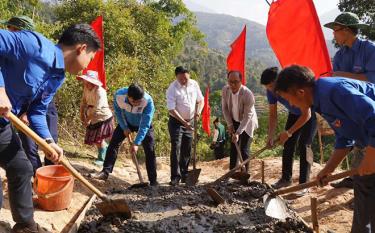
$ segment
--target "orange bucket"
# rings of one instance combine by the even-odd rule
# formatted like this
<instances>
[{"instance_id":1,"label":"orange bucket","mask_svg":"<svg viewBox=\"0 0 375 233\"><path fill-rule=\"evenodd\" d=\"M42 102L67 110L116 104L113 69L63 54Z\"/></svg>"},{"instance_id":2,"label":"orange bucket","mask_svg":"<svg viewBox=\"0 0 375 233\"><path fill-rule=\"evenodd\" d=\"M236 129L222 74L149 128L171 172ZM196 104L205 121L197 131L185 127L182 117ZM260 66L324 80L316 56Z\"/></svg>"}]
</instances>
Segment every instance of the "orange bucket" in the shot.
<instances>
[{"instance_id":1,"label":"orange bucket","mask_svg":"<svg viewBox=\"0 0 375 233\"><path fill-rule=\"evenodd\" d=\"M36 173L33 187L35 192L38 197L37 199L37 203L40 208L44 210L53 211L63 210L68 208L71 202L73 191L74 179L70 172L61 165L52 165L41 167L35 171Z\"/></svg>"}]
</instances>

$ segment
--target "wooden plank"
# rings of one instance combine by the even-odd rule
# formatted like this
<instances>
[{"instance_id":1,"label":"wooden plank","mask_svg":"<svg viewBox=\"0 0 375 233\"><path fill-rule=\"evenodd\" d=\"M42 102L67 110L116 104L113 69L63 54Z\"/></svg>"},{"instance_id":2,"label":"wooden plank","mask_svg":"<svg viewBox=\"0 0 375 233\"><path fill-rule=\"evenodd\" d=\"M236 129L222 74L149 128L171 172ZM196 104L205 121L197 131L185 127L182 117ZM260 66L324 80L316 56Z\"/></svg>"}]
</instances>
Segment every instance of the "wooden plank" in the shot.
<instances>
[{"instance_id":1,"label":"wooden plank","mask_svg":"<svg viewBox=\"0 0 375 233\"><path fill-rule=\"evenodd\" d=\"M62 233L77 233L77 232L82 221L85 216L87 211L92 205L92 204L96 198L96 196L94 193L89 200L88 199L85 205L84 205L80 211L75 214L71 220L64 228L61 232Z\"/></svg>"},{"instance_id":2,"label":"wooden plank","mask_svg":"<svg viewBox=\"0 0 375 233\"><path fill-rule=\"evenodd\" d=\"M317 198L312 197L310 198L311 202L311 217L312 221L313 229L314 232L319 233L319 225L318 221L317 204Z\"/></svg>"}]
</instances>

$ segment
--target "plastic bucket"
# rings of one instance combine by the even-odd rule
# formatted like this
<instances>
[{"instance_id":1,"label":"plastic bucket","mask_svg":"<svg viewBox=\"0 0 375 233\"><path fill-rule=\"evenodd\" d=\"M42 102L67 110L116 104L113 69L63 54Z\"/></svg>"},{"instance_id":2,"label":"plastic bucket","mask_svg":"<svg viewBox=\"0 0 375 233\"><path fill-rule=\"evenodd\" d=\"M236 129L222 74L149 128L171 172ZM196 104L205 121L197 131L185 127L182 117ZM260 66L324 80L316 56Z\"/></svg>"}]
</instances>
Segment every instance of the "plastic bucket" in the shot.
<instances>
[{"instance_id":1,"label":"plastic bucket","mask_svg":"<svg viewBox=\"0 0 375 233\"><path fill-rule=\"evenodd\" d=\"M38 197L37 199L37 203L40 208L44 210L53 211L63 210L68 208L71 202L72 198L74 183L74 179L70 172L60 165L51 165L42 167L36 170L36 173L33 187L35 192Z\"/></svg>"}]
</instances>

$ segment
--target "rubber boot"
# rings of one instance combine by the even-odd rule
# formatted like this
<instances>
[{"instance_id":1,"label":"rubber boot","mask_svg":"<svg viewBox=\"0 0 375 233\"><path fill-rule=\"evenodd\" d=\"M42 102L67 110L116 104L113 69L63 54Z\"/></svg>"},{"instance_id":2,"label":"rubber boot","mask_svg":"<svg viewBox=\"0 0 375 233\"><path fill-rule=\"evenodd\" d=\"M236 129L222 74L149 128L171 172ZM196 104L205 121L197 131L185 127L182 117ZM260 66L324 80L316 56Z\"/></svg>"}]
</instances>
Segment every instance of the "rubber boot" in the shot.
<instances>
[{"instance_id":1,"label":"rubber boot","mask_svg":"<svg viewBox=\"0 0 375 233\"><path fill-rule=\"evenodd\" d=\"M98 165L99 166L103 166L103 165L105 158L107 149L107 145L106 147L103 147L98 150L98 157L95 161L94 164Z\"/></svg>"}]
</instances>

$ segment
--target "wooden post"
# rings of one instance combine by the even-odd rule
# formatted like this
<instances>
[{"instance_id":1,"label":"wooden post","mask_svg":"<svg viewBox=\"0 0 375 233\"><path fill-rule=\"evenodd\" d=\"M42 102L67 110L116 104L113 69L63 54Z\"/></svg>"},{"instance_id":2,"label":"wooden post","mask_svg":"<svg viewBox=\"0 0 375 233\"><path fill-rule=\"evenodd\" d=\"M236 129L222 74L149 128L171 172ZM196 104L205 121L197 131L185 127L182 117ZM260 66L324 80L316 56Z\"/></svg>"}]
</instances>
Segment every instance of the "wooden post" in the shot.
<instances>
[{"instance_id":1,"label":"wooden post","mask_svg":"<svg viewBox=\"0 0 375 233\"><path fill-rule=\"evenodd\" d=\"M320 152L320 165L323 165L324 161L323 147L322 142L322 136L321 131L322 130L318 129L318 137Z\"/></svg>"},{"instance_id":2,"label":"wooden post","mask_svg":"<svg viewBox=\"0 0 375 233\"><path fill-rule=\"evenodd\" d=\"M315 233L319 233L319 225L318 221L317 204L317 198L313 197L310 198L311 204L311 216L313 228L313 230Z\"/></svg>"},{"instance_id":3,"label":"wooden post","mask_svg":"<svg viewBox=\"0 0 375 233\"><path fill-rule=\"evenodd\" d=\"M263 185L265 182L265 174L264 176L265 170L265 165L264 160L261 160L261 181Z\"/></svg>"}]
</instances>

